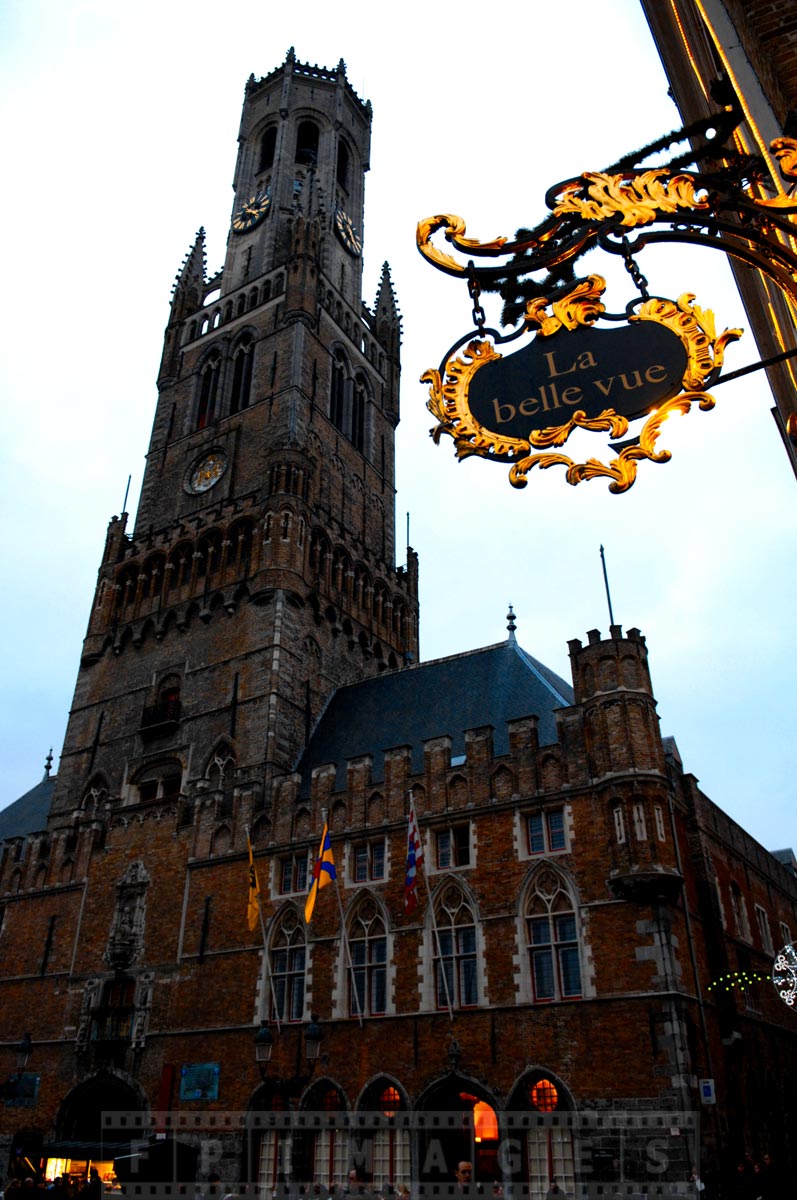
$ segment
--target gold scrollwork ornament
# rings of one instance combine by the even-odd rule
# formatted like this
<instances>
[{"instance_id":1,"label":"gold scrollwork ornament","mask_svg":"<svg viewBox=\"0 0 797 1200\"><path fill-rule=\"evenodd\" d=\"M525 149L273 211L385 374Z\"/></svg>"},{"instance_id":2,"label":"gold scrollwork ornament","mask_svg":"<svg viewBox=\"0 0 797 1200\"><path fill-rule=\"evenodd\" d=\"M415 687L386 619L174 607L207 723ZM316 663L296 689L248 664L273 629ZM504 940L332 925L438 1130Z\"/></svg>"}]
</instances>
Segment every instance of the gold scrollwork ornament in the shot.
<instances>
[{"instance_id":1,"label":"gold scrollwork ornament","mask_svg":"<svg viewBox=\"0 0 797 1200\"><path fill-rule=\"evenodd\" d=\"M615 440L628 433L629 420L609 407L591 418L583 411L575 411L566 423L529 432L527 438L503 437L479 424L469 409L468 392L471 379L482 366L503 356L487 338L474 338L458 357L447 359L442 371L431 369L422 374L421 381L429 384L428 408L439 423L429 432L437 445L444 432L453 438L458 460L474 455L501 460L513 459L509 472L510 483L518 489L527 486L529 472L536 466L543 470L556 465L565 466L567 482L573 485L593 478L608 478L611 493L624 493L635 483L639 461L669 462L672 452L656 446L665 420L674 413L687 414L695 401L703 412L715 407L715 399L704 388L721 370L726 345L742 336L742 329L726 329L717 337L713 312L695 305L695 295L686 292L675 301L657 298L645 301L629 320L657 322L674 332L686 350L687 362L681 382L682 392L657 406L649 415L637 439L619 449L616 459L607 465L594 457L579 463L563 453L551 453L550 448L563 446L575 429L610 433ZM547 337L560 330L593 324L605 309L600 298L606 287L603 277L593 274L551 305L543 298L528 303L524 319L529 328L536 327L538 337Z\"/></svg>"}]
</instances>

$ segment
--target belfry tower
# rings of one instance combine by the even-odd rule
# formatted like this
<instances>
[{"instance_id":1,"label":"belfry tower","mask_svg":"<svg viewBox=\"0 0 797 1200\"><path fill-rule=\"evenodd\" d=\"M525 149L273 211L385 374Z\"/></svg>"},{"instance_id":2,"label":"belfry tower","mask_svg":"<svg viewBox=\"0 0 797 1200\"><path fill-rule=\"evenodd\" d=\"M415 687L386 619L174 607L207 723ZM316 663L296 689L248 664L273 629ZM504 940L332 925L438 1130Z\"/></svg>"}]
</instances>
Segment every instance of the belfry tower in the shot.
<instances>
[{"instance_id":1,"label":"belfry tower","mask_svg":"<svg viewBox=\"0 0 797 1200\"><path fill-rule=\"evenodd\" d=\"M350 88L342 60L334 71L300 64L290 50L282 67L246 85L234 182L234 200L224 270L207 278L204 233L201 229L177 276L158 379L159 393L135 529L128 533L126 513L110 521L51 813L51 825L60 826L73 812L118 798L130 803L180 797L187 809L197 789L220 791L230 806L240 800L254 809L268 801L272 778L291 772L335 687L402 665L417 657L417 557L408 549L406 566L395 568L394 433L398 421L400 319L386 263L372 311L361 297L364 177L369 165L371 110Z\"/></svg>"}]
</instances>

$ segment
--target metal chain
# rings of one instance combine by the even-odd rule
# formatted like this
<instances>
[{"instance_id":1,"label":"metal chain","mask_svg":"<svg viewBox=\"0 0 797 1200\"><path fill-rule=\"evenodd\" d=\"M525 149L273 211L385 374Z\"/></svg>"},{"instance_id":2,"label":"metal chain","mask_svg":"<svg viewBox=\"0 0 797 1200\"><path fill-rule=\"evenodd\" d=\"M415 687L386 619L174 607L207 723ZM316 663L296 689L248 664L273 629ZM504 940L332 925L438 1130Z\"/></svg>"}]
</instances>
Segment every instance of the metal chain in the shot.
<instances>
[{"instance_id":1,"label":"metal chain","mask_svg":"<svg viewBox=\"0 0 797 1200\"><path fill-rule=\"evenodd\" d=\"M632 255L629 242L627 236L624 236L622 242L625 267L631 277L643 300L649 300L648 285L648 281L641 271Z\"/></svg>"},{"instance_id":2,"label":"metal chain","mask_svg":"<svg viewBox=\"0 0 797 1200\"><path fill-rule=\"evenodd\" d=\"M481 288L476 278L474 265L471 260L468 264L468 287L469 293L473 302L472 317L475 325L479 332L483 333L486 320L486 315L479 301L480 300Z\"/></svg>"}]
</instances>

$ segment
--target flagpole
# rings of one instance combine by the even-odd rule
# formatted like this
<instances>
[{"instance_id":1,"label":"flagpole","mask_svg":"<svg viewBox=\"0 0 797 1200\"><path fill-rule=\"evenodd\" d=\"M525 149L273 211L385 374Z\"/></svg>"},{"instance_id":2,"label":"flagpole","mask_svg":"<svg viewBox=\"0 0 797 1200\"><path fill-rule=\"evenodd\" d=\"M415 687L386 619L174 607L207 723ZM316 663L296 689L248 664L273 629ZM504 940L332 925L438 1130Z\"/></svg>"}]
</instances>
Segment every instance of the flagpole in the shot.
<instances>
[{"instance_id":1,"label":"flagpole","mask_svg":"<svg viewBox=\"0 0 797 1200\"><path fill-rule=\"evenodd\" d=\"M450 1022L453 1025L453 1007L450 994L436 919L434 905L427 875L425 869L423 873L429 904L433 933L437 947L444 990ZM414 799L412 787L408 791L411 803L414 809ZM420 868L416 862L416 873ZM425 863L425 852L422 859ZM420 838L420 828L418 834Z\"/></svg>"},{"instance_id":2,"label":"flagpole","mask_svg":"<svg viewBox=\"0 0 797 1200\"><path fill-rule=\"evenodd\" d=\"M351 978L357 1018L361 1029L363 1026L363 1019L354 971L350 948L345 926L345 921L340 893L338 885L337 874L335 880L337 898L341 921L341 932L344 944L347 961Z\"/></svg>"},{"instance_id":3,"label":"flagpole","mask_svg":"<svg viewBox=\"0 0 797 1200\"><path fill-rule=\"evenodd\" d=\"M265 923L260 897L259 884L256 893L256 898L263 942L264 956L264 965L269 988L272 999L274 1018L278 1033L282 1030L278 1004L270 964ZM249 826L245 826L248 844L254 863Z\"/></svg>"},{"instance_id":4,"label":"flagpole","mask_svg":"<svg viewBox=\"0 0 797 1200\"><path fill-rule=\"evenodd\" d=\"M339 886L337 870L334 881L340 916L341 926L341 933L344 945L346 958L351 978L356 1013L360 1027L363 1028L363 1019L349 943L346 931L345 920ZM327 822L327 811L322 809L322 817L326 828Z\"/></svg>"}]
</instances>

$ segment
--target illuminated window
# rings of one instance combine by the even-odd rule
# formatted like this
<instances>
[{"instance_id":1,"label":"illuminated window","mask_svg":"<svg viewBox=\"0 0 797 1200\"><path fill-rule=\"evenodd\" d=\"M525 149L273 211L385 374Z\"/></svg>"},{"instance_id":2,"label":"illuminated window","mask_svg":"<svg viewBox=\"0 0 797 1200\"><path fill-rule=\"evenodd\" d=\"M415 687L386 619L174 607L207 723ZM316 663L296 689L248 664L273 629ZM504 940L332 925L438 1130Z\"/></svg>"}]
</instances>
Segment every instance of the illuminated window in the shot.
<instances>
[{"instance_id":1,"label":"illuminated window","mask_svg":"<svg viewBox=\"0 0 797 1200\"><path fill-rule=\"evenodd\" d=\"M626 839L623 812L621 806L617 805L613 810L613 817L616 840L618 844L624 844Z\"/></svg>"},{"instance_id":2,"label":"illuminated window","mask_svg":"<svg viewBox=\"0 0 797 1200\"><path fill-rule=\"evenodd\" d=\"M484 1101L477 1101L473 1106L474 1124L474 1135L476 1143L488 1140L498 1140L498 1120L494 1109Z\"/></svg>"},{"instance_id":3,"label":"illuminated window","mask_svg":"<svg viewBox=\"0 0 797 1200\"><path fill-rule=\"evenodd\" d=\"M542 1112L550 1112L556 1109L558 1102L558 1092L553 1082L547 1079L541 1079L532 1086L529 1092L529 1099L534 1108Z\"/></svg>"},{"instance_id":4,"label":"illuminated window","mask_svg":"<svg viewBox=\"0 0 797 1200\"><path fill-rule=\"evenodd\" d=\"M530 854L541 854L566 850L566 844L563 808L556 808L529 815L527 819L528 846Z\"/></svg>"},{"instance_id":5,"label":"illuminated window","mask_svg":"<svg viewBox=\"0 0 797 1200\"><path fill-rule=\"evenodd\" d=\"M386 1088L381 1094L379 1100L380 1106L385 1117L390 1118L394 1117L401 1104L401 1096L397 1089L391 1086Z\"/></svg>"}]
</instances>

